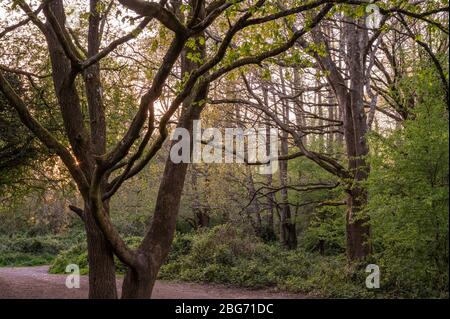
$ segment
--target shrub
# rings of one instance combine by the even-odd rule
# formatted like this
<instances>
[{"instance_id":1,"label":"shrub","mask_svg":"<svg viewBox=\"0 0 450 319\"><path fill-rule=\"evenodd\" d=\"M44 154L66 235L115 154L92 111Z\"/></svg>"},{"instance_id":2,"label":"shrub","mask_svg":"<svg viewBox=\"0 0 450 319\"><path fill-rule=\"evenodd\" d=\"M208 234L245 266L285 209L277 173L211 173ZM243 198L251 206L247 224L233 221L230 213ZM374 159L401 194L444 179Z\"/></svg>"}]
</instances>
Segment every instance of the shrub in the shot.
<instances>
[{"instance_id":1,"label":"shrub","mask_svg":"<svg viewBox=\"0 0 450 319\"><path fill-rule=\"evenodd\" d=\"M65 244L53 237L38 236L40 237L23 237L3 238L1 239L2 243L0 246L0 253L15 252L19 253L42 254L57 254L63 247Z\"/></svg>"},{"instance_id":2,"label":"shrub","mask_svg":"<svg viewBox=\"0 0 450 319\"><path fill-rule=\"evenodd\" d=\"M66 250L62 252L54 259L49 271L51 273L64 273L66 268L68 264L77 264L80 269L80 274L88 274L89 270L87 246L85 240L81 243L77 244ZM138 237L129 237L124 240L130 247L135 248L138 246L142 238ZM118 260L115 256L116 272L122 274L126 272L126 266Z\"/></svg>"},{"instance_id":3,"label":"shrub","mask_svg":"<svg viewBox=\"0 0 450 319\"><path fill-rule=\"evenodd\" d=\"M348 264L344 253L331 256L322 256L317 253L308 251L302 248L288 251L277 244L265 244L248 232L235 229L229 225L222 225L188 234L177 233L167 260L159 272L159 279L223 284L251 288L261 288L268 287L296 293L304 293L326 297L351 298L408 297L427 296L438 296L441 292L433 290L433 286L421 278L412 285L413 280L395 281L394 278L407 278L404 276L414 276L414 272L410 274L402 274L403 268L397 268L393 265L383 264L383 260L378 254L361 264ZM79 244L62 253L55 259L51 269L52 273L63 273L68 263L78 263L82 273L88 273L86 244ZM381 289L368 290L365 286L366 273L365 266L369 263L378 264L383 271L381 275ZM135 247L140 241L139 236L126 239L128 244ZM118 273L123 273L127 270L121 263L116 262ZM417 290L421 285L425 285L422 293L418 295Z\"/></svg>"},{"instance_id":4,"label":"shrub","mask_svg":"<svg viewBox=\"0 0 450 319\"><path fill-rule=\"evenodd\" d=\"M8 252L0 254L0 267L15 266L13 267L21 266L34 266L46 264L50 263L55 256L48 254L42 254L37 256L26 253L14 252Z\"/></svg>"},{"instance_id":5,"label":"shrub","mask_svg":"<svg viewBox=\"0 0 450 319\"><path fill-rule=\"evenodd\" d=\"M58 253L71 246L73 242L75 242L77 237L70 233L72 236L63 236L53 235L29 237L24 236L16 237L8 237L4 236L0 238L0 266L28 266L48 264Z\"/></svg>"},{"instance_id":6,"label":"shrub","mask_svg":"<svg viewBox=\"0 0 450 319\"><path fill-rule=\"evenodd\" d=\"M324 297L355 298L375 298L387 296L391 293L388 289L369 290L365 286L366 273L365 264L369 263L348 265L345 255L323 256L300 248L295 250L288 251L276 244L266 244L249 234L232 228L230 225L222 225L190 235L188 240L190 249L181 250L182 244L186 239L182 236L176 236L174 247L176 252L161 269L159 275L161 279L186 281L219 283L250 288L260 288L269 287L297 293L307 293Z\"/></svg>"},{"instance_id":7,"label":"shrub","mask_svg":"<svg viewBox=\"0 0 450 319\"><path fill-rule=\"evenodd\" d=\"M59 273L64 273L67 265L72 264L77 264L80 269L80 274L88 274L88 267L87 250L86 245L83 241L83 243L76 244L76 245L60 253L54 260L49 270L49 272L54 274Z\"/></svg>"}]
</instances>

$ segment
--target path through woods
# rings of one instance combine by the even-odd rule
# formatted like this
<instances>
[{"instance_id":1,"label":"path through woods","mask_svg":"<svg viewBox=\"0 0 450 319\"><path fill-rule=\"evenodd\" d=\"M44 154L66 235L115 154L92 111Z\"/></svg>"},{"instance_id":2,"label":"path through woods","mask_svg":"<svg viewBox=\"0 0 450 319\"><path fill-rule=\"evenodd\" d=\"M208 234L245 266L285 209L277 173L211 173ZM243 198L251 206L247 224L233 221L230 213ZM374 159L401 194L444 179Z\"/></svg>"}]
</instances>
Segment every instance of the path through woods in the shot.
<instances>
[{"instance_id":1,"label":"path through woods","mask_svg":"<svg viewBox=\"0 0 450 319\"><path fill-rule=\"evenodd\" d=\"M60 275L48 274L48 266L38 266L34 267L18 267L14 268L10 267L0 268L0 299L9 298L39 298L46 299L59 298L70 299L87 298L88 294L88 276L81 276L80 289L68 289L65 285L66 275ZM267 290L252 290L237 288L232 288L220 285L169 282L163 281L157 281L153 293L153 298L158 299L265 299L269 298L278 299L303 299L308 297L304 295L296 294L279 293ZM118 287L121 287L121 279L118 279Z\"/></svg>"}]
</instances>

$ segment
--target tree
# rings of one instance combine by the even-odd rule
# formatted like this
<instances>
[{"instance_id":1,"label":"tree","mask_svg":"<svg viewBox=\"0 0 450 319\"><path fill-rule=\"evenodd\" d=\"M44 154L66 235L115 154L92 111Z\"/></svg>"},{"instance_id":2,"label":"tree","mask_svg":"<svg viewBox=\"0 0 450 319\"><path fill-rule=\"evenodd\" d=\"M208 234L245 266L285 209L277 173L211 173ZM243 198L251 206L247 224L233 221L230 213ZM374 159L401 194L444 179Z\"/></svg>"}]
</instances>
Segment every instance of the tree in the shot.
<instances>
[{"instance_id":1,"label":"tree","mask_svg":"<svg viewBox=\"0 0 450 319\"><path fill-rule=\"evenodd\" d=\"M409 117L386 138L373 132L368 139L373 147L369 158L373 169L368 181L368 188L371 195L366 209L373 220L373 241L380 265L385 267L385 285L396 285L400 282L411 285L410 293L419 296L429 293L425 288L448 291L448 221L448 112L446 108L446 95L431 59L425 59L412 67L411 72L403 75L396 85L398 89L417 98L414 109L408 111ZM400 270L407 264L409 271Z\"/></svg>"},{"instance_id":2,"label":"tree","mask_svg":"<svg viewBox=\"0 0 450 319\"><path fill-rule=\"evenodd\" d=\"M359 260L367 257L371 253L369 216L364 211L368 198L366 184L370 169L367 159L369 152L367 137L373 123L375 110L397 120L405 116L399 107L408 108L396 95L389 94L389 90L396 89L388 84L395 84L401 74L402 65L407 72L408 63L400 64L392 54L383 49L384 57L377 50L390 35L390 26L395 37L398 33L396 29L398 19L406 30L406 38L411 38L417 41L417 37L403 17L406 16L420 25L434 26L437 32L449 33L441 24L439 13L449 9L445 7L411 4L406 1L398 7L388 7L386 3L379 9L383 16L379 30L369 30L365 25L365 11L355 10L345 4L340 7L341 11L334 16L334 21L323 20L321 24L310 32L310 39L304 37L297 40L296 45L301 51L284 59L277 59L274 63L288 70L292 69L297 80L287 93L282 70L278 73L269 67L263 75L256 73L251 81L244 81L247 93L244 98L218 100L214 103L234 103L248 106L265 113L282 130L283 134L289 134L292 142L299 150L296 154L291 154L290 158L304 156L338 178L346 193L346 218L347 256L349 261ZM429 45L419 40L418 45L428 53L436 69L441 86L446 95L448 85L443 66ZM340 156L338 149L331 153L323 147L323 135L333 136L333 134L342 135L345 142L345 157ZM306 84L298 85L298 69L306 70L310 69L316 83L315 88ZM324 116L323 106L329 106L322 103L323 87L327 87L327 94L336 102L337 112L328 111L328 117ZM265 74L272 75L270 80L274 97L269 105L265 101L261 82L266 81ZM378 106L377 97L379 92L389 103L395 102L394 112ZM295 115L296 122L287 119L286 112L279 112L277 104L285 105L290 102L290 108L287 112ZM379 70L387 78L388 88L380 89ZM284 32L297 31L294 22L287 19ZM393 72L386 69L385 59L395 67ZM320 189L334 186L333 185L313 185ZM312 143L316 137L319 142L317 150ZM306 111L308 105L314 107L317 111ZM409 103L413 100L412 96L405 94ZM315 95L308 99L305 94L311 92ZM314 79L308 79L301 82L312 83ZM317 79L324 79L325 83L317 83ZM281 164L282 172L285 164ZM434 19L429 18L435 13ZM374 65L379 69L375 72Z\"/></svg>"},{"instance_id":3,"label":"tree","mask_svg":"<svg viewBox=\"0 0 450 319\"><path fill-rule=\"evenodd\" d=\"M214 1L210 3L201 0L189 2L189 7L176 1L156 3L131 0L119 0L121 5L140 15L140 23L133 31L101 48L105 21L111 8L105 8L101 0L90 0L87 33L83 42L67 28L65 7L62 0L44 1L34 10L23 0L14 3L29 17L6 29L11 33L30 21L44 36L51 65L54 91L62 117L69 148L43 126L30 111L25 100L13 88L4 73L0 73L0 88L10 104L16 109L22 122L49 150L59 156L76 184L84 203L84 208L71 207L84 222L87 234L90 276L90 298L117 298L113 254L129 267L123 285L123 297L132 298L150 297L158 270L168 253L174 232L175 223L186 171L187 163L176 164L168 159L160 186L152 222L139 248L135 251L127 246L112 223L109 216L109 200L126 180L139 173L154 156L167 138L171 118L182 104L178 126L192 130L192 120L199 117L210 83L238 68L251 64L258 64L291 48L295 42L323 19L333 6L321 0L270 13L272 6L262 0L247 5L241 2ZM147 91L141 97L138 109L125 133L115 145L107 150L107 126L100 68L101 62L119 46L139 35L152 20L157 20L164 29L172 31L171 41ZM304 27L283 40L267 46L252 55L246 55L244 50L230 59L234 38L241 31L304 11L314 12L314 18L304 22ZM160 97L164 86L180 57L182 71L180 89L156 124L155 104ZM209 49L213 52L206 57L204 33L216 22L220 27L227 19L230 24L220 39L214 39L218 43ZM83 113L81 91L86 97L88 115ZM13 73L24 73L19 70L8 70ZM41 13L47 21L42 22Z\"/></svg>"}]
</instances>

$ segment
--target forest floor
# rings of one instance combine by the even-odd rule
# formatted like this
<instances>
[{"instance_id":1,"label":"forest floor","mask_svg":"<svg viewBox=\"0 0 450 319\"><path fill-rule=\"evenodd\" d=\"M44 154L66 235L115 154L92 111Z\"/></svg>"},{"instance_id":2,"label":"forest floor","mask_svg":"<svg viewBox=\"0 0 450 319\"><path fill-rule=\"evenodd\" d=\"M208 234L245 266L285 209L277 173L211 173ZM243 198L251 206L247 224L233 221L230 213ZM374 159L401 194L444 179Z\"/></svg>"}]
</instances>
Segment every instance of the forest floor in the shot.
<instances>
[{"instance_id":1,"label":"forest floor","mask_svg":"<svg viewBox=\"0 0 450 319\"><path fill-rule=\"evenodd\" d=\"M72 299L87 298L88 294L88 276L81 276L80 281L80 288L69 289L65 286L66 276L62 275L48 274L48 266L36 266L34 267L8 267L0 268L0 299L10 298L37 299ZM309 297L305 295L276 292L269 290L251 290L239 288L234 288L221 285L188 283L161 281L157 281L154 288L152 298L159 299L303 299ZM119 295L122 279L118 279Z\"/></svg>"}]
</instances>

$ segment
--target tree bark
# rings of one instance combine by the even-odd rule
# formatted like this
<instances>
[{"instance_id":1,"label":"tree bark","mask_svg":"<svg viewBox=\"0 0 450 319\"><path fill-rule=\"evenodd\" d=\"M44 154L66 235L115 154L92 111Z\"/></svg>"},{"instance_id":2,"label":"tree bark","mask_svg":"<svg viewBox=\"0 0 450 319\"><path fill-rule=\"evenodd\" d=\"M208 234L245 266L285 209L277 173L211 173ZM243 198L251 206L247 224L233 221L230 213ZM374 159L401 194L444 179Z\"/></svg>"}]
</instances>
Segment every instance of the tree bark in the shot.
<instances>
[{"instance_id":1,"label":"tree bark","mask_svg":"<svg viewBox=\"0 0 450 319\"><path fill-rule=\"evenodd\" d=\"M202 207L201 202L200 195L198 187L198 172L196 166L191 166L190 175L191 173L191 177L192 199L192 205L191 205L194 217L193 220L195 229L201 228L205 228L209 226L210 217L209 216L207 207Z\"/></svg>"},{"instance_id":2,"label":"tree bark","mask_svg":"<svg viewBox=\"0 0 450 319\"><path fill-rule=\"evenodd\" d=\"M260 237L262 236L262 223L260 211L260 207L259 202L256 195L256 190L252 173L252 171L249 166L246 166L246 183L248 196L250 201L251 201L250 205L246 208L248 218L253 228L256 235Z\"/></svg>"},{"instance_id":3,"label":"tree bark","mask_svg":"<svg viewBox=\"0 0 450 319\"><path fill-rule=\"evenodd\" d=\"M267 218L267 223L264 234L264 240L271 241L276 240L276 236L274 226L274 207L275 198L273 193L271 193L266 196L267 200ZM265 107L269 108L269 103L268 90L267 86L264 82L262 86L263 96L263 100ZM270 155L270 128L268 125L266 128L266 153ZM268 174L266 178L267 183L268 187L272 187L273 179L272 174ZM266 119L269 124L270 121L270 117L266 115Z\"/></svg>"},{"instance_id":4,"label":"tree bark","mask_svg":"<svg viewBox=\"0 0 450 319\"><path fill-rule=\"evenodd\" d=\"M88 205L85 205L83 217L87 236L88 257L89 271L89 299L117 299L117 293L115 271L115 266L112 248L104 236L101 230L97 225L94 217L89 210Z\"/></svg>"},{"instance_id":5,"label":"tree bark","mask_svg":"<svg viewBox=\"0 0 450 319\"><path fill-rule=\"evenodd\" d=\"M129 267L126 273L122 290L122 298L150 298L158 271L168 254L174 237L177 217L188 166L190 164L184 162L174 163L168 155L157 197L153 218L150 226L138 250L138 261L139 267ZM199 119L209 90L208 84L204 83L198 85L184 101L179 121L177 127L186 129L191 137L191 157L193 149L193 121ZM197 47L193 49L185 46L181 54L181 76L194 70L198 67L197 63L189 59L189 53L199 53L202 60L206 54L206 49L199 39L205 35L201 33L196 36ZM205 16L204 8L201 8L197 20ZM180 140L173 140L171 145L177 144ZM189 3L194 7L193 3Z\"/></svg>"},{"instance_id":6,"label":"tree bark","mask_svg":"<svg viewBox=\"0 0 450 319\"><path fill-rule=\"evenodd\" d=\"M364 80L365 64L364 49L367 44L367 30L361 26L361 20L348 18L340 37L342 54L345 54L349 80L349 84L340 73L337 64L332 60L329 45L320 32L312 32L314 41L318 43L324 43L328 52L325 56L314 55L320 66L327 74L327 80L332 88L338 102L343 124L343 131L345 139L346 152L351 179L345 180L347 196L346 229L346 237L347 241L346 248L348 261L358 260L367 256L372 252L369 241L370 235L369 217L363 213L363 208L367 201L367 191L364 186L369 173L369 166L366 160L369 150L366 140L367 126L364 108Z\"/></svg>"},{"instance_id":7,"label":"tree bark","mask_svg":"<svg viewBox=\"0 0 450 319\"><path fill-rule=\"evenodd\" d=\"M295 249L297 246L296 226L292 219L291 209L288 198L288 192L287 188L288 184L288 161L280 161L279 165L281 193L281 197L280 228L280 241L283 246L289 249ZM288 132L283 130L281 133L281 141L280 156L284 156L288 155ZM282 101L282 117L285 124L289 123L289 106L286 101ZM287 94L283 75L283 71L280 67L280 76L282 87L282 91L285 96Z\"/></svg>"},{"instance_id":8,"label":"tree bark","mask_svg":"<svg viewBox=\"0 0 450 319\"><path fill-rule=\"evenodd\" d=\"M124 278L122 289L122 299L146 299L150 298L156 279L157 269L148 263L147 267L142 267L142 269L138 269L128 268L128 269Z\"/></svg>"},{"instance_id":9,"label":"tree bark","mask_svg":"<svg viewBox=\"0 0 450 319\"><path fill-rule=\"evenodd\" d=\"M367 179L369 172L369 168L366 158L369 152L366 137L368 129L364 107L364 72L365 58L362 53L367 42L367 31L361 29L356 19L354 24L350 23L346 25L349 62L350 84L346 106L344 110L344 126L347 150L347 154L349 159L349 168L354 178L351 188L347 190L347 214L346 218L347 224L347 256L349 260L355 260L363 258L370 254L371 248L368 242L370 234L369 218L364 214L362 210L367 202L367 191L363 183Z\"/></svg>"},{"instance_id":10,"label":"tree bark","mask_svg":"<svg viewBox=\"0 0 450 319\"><path fill-rule=\"evenodd\" d=\"M150 298L156 277L158 271L168 254L173 240L180 201L187 171L188 163L175 163L167 156L165 167L157 198L153 219L150 227L138 251L142 252L143 266L139 268L133 268L129 267L126 273L122 289L122 298ZM190 103L189 107L183 108L182 115L178 127L186 128L192 137L193 127L193 120L198 119L203 108L200 106L194 106ZM194 101L201 101L206 97L207 89L206 87ZM175 140L171 144L179 142Z\"/></svg>"}]
</instances>

